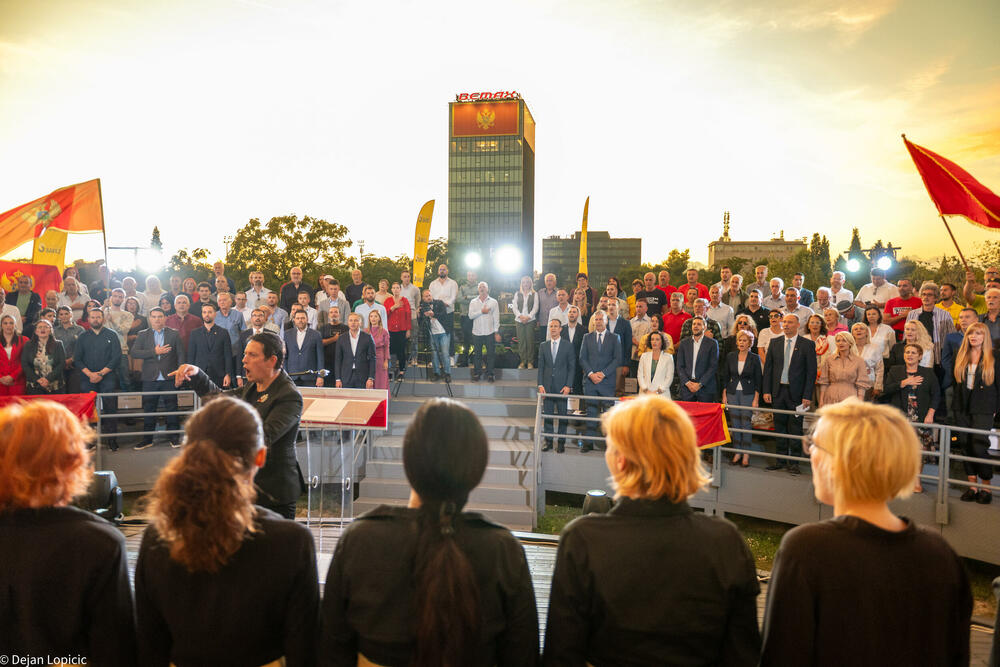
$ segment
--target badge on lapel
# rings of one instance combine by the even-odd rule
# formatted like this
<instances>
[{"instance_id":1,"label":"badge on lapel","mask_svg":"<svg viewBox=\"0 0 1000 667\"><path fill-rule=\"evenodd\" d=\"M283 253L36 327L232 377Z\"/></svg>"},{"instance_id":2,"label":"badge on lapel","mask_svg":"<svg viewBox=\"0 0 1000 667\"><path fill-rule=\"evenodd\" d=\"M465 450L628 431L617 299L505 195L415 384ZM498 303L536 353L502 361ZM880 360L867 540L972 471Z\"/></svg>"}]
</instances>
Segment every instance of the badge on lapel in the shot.
<instances>
[{"instance_id":1,"label":"badge on lapel","mask_svg":"<svg viewBox=\"0 0 1000 667\"><path fill-rule=\"evenodd\" d=\"M269 397L270 396L266 393L262 395L257 399L257 403L262 403L267 401Z\"/></svg>"}]
</instances>

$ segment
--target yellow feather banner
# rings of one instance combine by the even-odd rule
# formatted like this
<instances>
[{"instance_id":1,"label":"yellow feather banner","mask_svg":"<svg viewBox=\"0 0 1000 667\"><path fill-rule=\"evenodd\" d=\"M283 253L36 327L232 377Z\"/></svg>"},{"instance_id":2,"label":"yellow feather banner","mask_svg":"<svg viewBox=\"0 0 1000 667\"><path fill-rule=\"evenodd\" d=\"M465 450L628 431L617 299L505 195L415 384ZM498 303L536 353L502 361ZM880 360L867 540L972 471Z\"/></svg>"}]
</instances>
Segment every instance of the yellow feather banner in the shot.
<instances>
[{"instance_id":1,"label":"yellow feather banner","mask_svg":"<svg viewBox=\"0 0 1000 667\"><path fill-rule=\"evenodd\" d=\"M588 236L587 227L588 223L589 195L586 200L583 214L581 240L580 241L579 263L578 272L587 273L589 276L587 257L588 252L587 243Z\"/></svg>"},{"instance_id":2,"label":"yellow feather banner","mask_svg":"<svg viewBox=\"0 0 1000 667\"><path fill-rule=\"evenodd\" d=\"M415 242L413 260L412 283L418 287L422 287L426 267L427 251L429 240L431 224L435 200L430 200L421 207L418 216L415 231Z\"/></svg>"}]
</instances>

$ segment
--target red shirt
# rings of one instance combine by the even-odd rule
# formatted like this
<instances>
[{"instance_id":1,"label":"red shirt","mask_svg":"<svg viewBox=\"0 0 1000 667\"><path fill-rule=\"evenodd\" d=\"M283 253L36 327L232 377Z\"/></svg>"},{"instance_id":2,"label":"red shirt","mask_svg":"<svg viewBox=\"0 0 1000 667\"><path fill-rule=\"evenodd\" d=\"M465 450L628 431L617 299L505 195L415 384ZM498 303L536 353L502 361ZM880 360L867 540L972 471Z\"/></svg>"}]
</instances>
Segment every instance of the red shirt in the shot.
<instances>
[{"instance_id":1,"label":"red shirt","mask_svg":"<svg viewBox=\"0 0 1000 667\"><path fill-rule=\"evenodd\" d=\"M411 329L411 320L410 315L411 311L411 307L407 299L401 296L400 299L401 307L395 311L391 310L395 303L394 297L390 296L385 299L383 305L388 314L388 322L387 329L391 332L399 332Z\"/></svg>"},{"instance_id":2,"label":"red shirt","mask_svg":"<svg viewBox=\"0 0 1000 667\"><path fill-rule=\"evenodd\" d=\"M674 346L680 341L681 330L684 322L693 316L684 311L674 314L669 309L661 312L661 330L670 336Z\"/></svg>"},{"instance_id":3,"label":"red shirt","mask_svg":"<svg viewBox=\"0 0 1000 667\"><path fill-rule=\"evenodd\" d=\"M680 291L686 298L687 292L691 287L697 288L699 298L710 299L709 291L708 287L701 283L697 283L693 285L685 283L676 288L676 291Z\"/></svg>"},{"instance_id":4,"label":"red shirt","mask_svg":"<svg viewBox=\"0 0 1000 667\"><path fill-rule=\"evenodd\" d=\"M655 289L658 289L666 295L667 299L666 303L669 304L669 298L671 294L678 291L678 288L668 284L665 288L661 286L657 285Z\"/></svg>"},{"instance_id":5,"label":"red shirt","mask_svg":"<svg viewBox=\"0 0 1000 667\"><path fill-rule=\"evenodd\" d=\"M899 297L891 298L886 303L884 314L887 317L905 316L908 312L922 307L922 301L918 296L913 296L907 299ZM890 326L899 333L903 331L906 322L905 318Z\"/></svg>"},{"instance_id":6,"label":"red shirt","mask_svg":"<svg viewBox=\"0 0 1000 667\"><path fill-rule=\"evenodd\" d=\"M203 320L189 313L186 314L183 322L177 313L166 318L165 325L170 328L177 330L186 350L188 343L190 333L204 324Z\"/></svg>"}]
</instances>

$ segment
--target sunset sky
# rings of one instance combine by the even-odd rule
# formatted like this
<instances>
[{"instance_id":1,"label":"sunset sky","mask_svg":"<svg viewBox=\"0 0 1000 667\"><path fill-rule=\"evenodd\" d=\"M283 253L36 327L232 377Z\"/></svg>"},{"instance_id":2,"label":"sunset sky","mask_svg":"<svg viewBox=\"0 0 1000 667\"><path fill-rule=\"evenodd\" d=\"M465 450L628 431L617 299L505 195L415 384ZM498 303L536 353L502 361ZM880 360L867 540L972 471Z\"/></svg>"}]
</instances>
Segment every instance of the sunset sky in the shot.
<instances>
[{"instance_id":1,"label":"sunset sky","mask_svg":"<svg viewBox=\"0 0 1000 667\"><path fill-rule=\"evenodd\" d=\"M735 240L827 234L834 253L846 249L853 225L868 245L879 238L904 247L903 254L928 258L953 249L900 139L900 134L961 164L987 186L1000 193L1000 3L994 0L661 1L358 2L289 0L0 1L0 212L62 186L101 177L109 245L147 245L153 225L159 225L166 249L202 246L222 255L223 239L253 217L306 214L342 223L376 255L411 254L416 213L425 199L437 199L432 237L447 235L447 104L459 91L518 90L536 119L536 270L543 236L571 234L579 225L584 199L590 195L590 228L643 239L643 260L657 261L672 248L690 248L694 260L706 261L707 243L721 235L722 212L730 209ZM967 255L993 235L958 219L952 226ZM100 255L100 239L71 241L68 257Z\"/></svg>"}]
</instances>

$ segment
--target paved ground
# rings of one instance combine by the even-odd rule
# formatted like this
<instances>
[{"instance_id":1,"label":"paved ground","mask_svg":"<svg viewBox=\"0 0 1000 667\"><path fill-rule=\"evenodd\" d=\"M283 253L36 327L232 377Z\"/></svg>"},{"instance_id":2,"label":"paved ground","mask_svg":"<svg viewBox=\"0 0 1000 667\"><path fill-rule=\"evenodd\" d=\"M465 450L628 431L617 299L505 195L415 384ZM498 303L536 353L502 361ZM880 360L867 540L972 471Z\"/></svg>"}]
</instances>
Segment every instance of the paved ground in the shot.
<instances>
[{"instance_id":1,"label":"paved ground","mask_svg":"<svg viewBox=\"0 0 1000 667\"><path fill-rule=\"evenodd\" d=\"M522 538L531 574L538 607L540 632L544 640L545 625L552 574L554 568L556 551L556 537L552 536L524 534ZM319 577L322 591L331 556L341 529L337 526L321 527L313 525L312 529L316 540ZM973 625L971 635L971 666L976 667L987 667L992 635L992 630L978 625ZM125 526L122 531L126 534L129 557L130 573L133 572L143 529L139 526ZM762 592L758 599L758 618L762 621L766 596L768 572L760 572Z\"/></svg>"}]
</instances>

